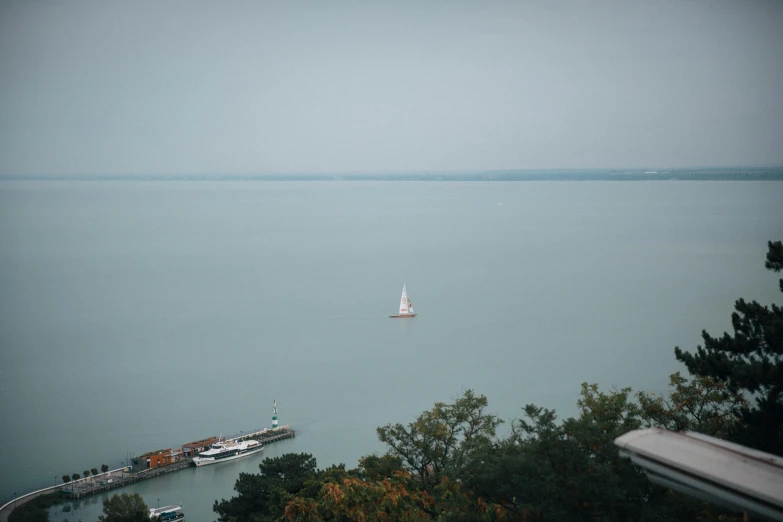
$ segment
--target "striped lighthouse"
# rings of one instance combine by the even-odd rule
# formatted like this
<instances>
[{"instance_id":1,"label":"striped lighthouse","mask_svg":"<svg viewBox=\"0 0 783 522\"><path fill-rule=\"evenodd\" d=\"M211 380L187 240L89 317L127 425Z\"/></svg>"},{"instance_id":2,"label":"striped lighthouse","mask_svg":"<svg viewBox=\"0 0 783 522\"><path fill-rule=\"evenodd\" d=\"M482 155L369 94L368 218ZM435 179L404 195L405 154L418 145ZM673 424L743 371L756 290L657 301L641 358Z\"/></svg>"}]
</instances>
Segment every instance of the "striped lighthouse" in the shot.
<instances>
[{"instance_id":1,"label":"striped lighthouse","mask_svg":"<svg viewBox=\"0 0 783 522\"><path fill-rule=\"evenodd\" d=\"M277 404L276 399L273 399L274 410L273 411L273 420L272 429L276 429L279 427L278 425Z\"/></svg>"}]
</instances>

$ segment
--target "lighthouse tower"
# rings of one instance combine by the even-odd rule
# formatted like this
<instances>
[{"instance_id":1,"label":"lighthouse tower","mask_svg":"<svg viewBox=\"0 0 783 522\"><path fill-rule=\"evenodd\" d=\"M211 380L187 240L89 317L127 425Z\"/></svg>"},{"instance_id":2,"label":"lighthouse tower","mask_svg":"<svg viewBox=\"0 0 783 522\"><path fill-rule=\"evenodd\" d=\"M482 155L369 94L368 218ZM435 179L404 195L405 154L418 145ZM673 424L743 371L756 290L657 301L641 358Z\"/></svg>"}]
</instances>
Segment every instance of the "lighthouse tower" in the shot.
<instances>
[{"instance_id":1,"label":"lighthouse tower","mask_svg":"<svg viewBox=\"0 0 783 522\"><path fill-rule=\"evenodd\" d=\"M277 405L276 399L273 400L274 407L273 422L272 429L276 429L280 426L278 426Z\"/></svg>"}]
</instances>

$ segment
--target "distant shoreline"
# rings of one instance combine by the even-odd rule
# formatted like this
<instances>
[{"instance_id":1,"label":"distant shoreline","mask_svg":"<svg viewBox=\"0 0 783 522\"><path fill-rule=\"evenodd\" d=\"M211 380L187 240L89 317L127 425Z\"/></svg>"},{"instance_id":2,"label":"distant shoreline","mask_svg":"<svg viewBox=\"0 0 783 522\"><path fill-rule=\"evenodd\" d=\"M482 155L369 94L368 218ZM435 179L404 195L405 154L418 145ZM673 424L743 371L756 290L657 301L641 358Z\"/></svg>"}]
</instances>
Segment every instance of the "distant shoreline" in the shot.
<instances>
[{"instance_id":1,"label":"distant shoreline","mask_svg":"<svg viewBox=\"0 0 783 522\"><path fill-rule=\"evenodd\" d=\"M505 181L723 181L783 181L783 166L764 167L717 167L658 169L571 169L549 170L506 170L469 173L404 173L370 174L216 174L140 175L136 174L116 175L14 175L0 176L0 181L299 181Z\"/></svg>"}]
</instances>

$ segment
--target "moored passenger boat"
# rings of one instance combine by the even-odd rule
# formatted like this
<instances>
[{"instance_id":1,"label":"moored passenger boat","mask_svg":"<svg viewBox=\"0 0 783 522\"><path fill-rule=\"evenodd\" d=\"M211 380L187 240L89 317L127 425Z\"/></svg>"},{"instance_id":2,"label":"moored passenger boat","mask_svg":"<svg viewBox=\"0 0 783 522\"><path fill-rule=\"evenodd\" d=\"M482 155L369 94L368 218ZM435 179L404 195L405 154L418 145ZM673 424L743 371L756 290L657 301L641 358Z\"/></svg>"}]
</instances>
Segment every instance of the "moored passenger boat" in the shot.
<instances>
[{"instance_id":1,"label":"moored passenger boat","mask_svg":"<svg viewBox=\"0 0 783 522\"><path fill-rule=\"evenodd\" d=\"M220 439L211 445L210 449L203 451L193 458L193 463L197 466L207 465L232 460L250 455L261 451L263 447L259 441L251 440L236 442L237 441L226 442L225 439Z\"/></svg>"},{"instance_id":2,"label":"moored passenger boat","mask_svg":"<svg viewBox=\"0 0 783 522\"><path fill-rule=\"evenodd\" d=\"M167 521L185 522L185 517L180 506L174 505L158 508L154 508L150 509L150 519L169 522Z\"/></svg>"}]
</instances>

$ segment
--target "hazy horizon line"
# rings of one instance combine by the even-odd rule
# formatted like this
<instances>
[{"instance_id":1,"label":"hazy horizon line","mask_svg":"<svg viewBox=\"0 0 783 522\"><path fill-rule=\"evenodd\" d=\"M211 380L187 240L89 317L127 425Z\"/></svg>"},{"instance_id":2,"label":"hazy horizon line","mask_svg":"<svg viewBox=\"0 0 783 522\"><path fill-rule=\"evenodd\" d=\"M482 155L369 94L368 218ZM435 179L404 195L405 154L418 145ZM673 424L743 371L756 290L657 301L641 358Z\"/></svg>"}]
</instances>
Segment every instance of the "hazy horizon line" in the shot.
<instances>
[{"instance_id":1,"label":"hazy horizon line","mask_svg":"<svg viewBox=\"0 0 783 522\"><path fill-rule=\"evenodd\" d=\"M284 172L276 171L208 171L180 172L153 172L147 173L125 172L112 173L94 172L62 173L33 173L29 174L5 173L0 173L0 178L14 178L18 179L48 177L56 178L71 177L93 177L166 176L173 177L196 176L316 176L356 175L369 176L382 175L386 176L401 175L477 175L499 173L554 172L590 172L594 171L613 172L648 172L717 169L748 169L783 168L783 162L779 163L741 164L706 164L675 166L631 166L609 167L563 167L529 168L477 169L453 170L375 170L297 171Z\"/></svg>"}]
</instances>

